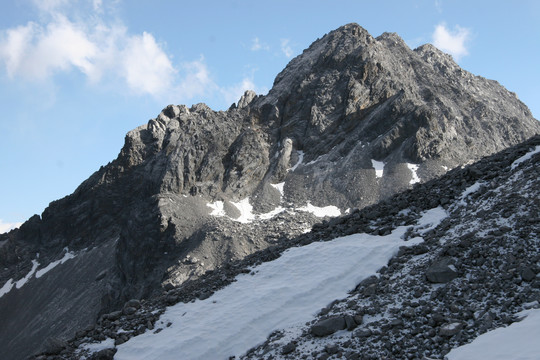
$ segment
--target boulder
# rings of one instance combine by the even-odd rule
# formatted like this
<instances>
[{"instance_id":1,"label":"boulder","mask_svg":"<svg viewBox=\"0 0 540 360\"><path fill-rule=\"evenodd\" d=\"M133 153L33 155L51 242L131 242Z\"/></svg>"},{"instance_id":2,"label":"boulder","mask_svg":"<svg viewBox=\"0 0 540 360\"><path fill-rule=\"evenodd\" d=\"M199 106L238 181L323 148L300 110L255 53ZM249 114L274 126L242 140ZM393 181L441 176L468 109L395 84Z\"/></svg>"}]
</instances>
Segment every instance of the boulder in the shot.
<instances>
[{"instance_id":1,"label":"boulder","mask_svg":"<svg viewBox=\"0 0 540 360\"><path fill-rule=\"evenodd\" d=\"M463 326L464 325L458 322L456 322L452 323L446 324L440 327L439 331L439 335L443 337L451 337L455 335L462 329Z\"/></svg>"},{"instance_id":2,"label":"boulder","mask_svg":"<svg viewBox=\"0 0 540 360\"><path fill-rule=\"evenodd\" d=\"M444 258L435 262L427 269L426 273L426 277L429 282L434 283L446 283L458 277L459 275L455 268L452 264L452 260L449 258Z\"/></svg>"},{"instance_id":3,"label":"boulder","mask_svg":"<svg viewBox=\"0 0 540 360\"><path fill-rule=\"evenodd\" d=\"M330 335L339 330L345 329L347 325L344 317L340 316L332 317L327 319L319 321L311 327L311 333L315 336L322 337Z\"/></svg>"}]
</instances>

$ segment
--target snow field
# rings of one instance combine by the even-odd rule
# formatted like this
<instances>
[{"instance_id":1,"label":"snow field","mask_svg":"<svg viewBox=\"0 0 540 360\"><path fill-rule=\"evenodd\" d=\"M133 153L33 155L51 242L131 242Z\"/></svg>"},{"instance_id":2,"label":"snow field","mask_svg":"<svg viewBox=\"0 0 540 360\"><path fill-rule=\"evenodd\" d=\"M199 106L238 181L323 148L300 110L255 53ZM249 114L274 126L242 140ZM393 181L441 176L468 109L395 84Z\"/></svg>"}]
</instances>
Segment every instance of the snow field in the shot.
<instances>
[{"instance_id":1,"label":"snow field","mask_svg":"<svg viewBox=\"0 0 540 360\"><path fill-rule=\"evenodd\" d=\"M156 328L163 328L158 334L148 331L117 347L118 351L115 356L116 360L139 359L225 359L231 356L240 356L254 346L264 341L271 332L283 328L302 325L311 319L322 308L337 298L342 298L362 280L376 273L398 250L400 246L412 246L424 240L419 238L406 242L401 239L408 227L399 227L387 236L376 236L364 234L356 234L339 238L326 242L316 242L308 245L287 250L277 259L252 268L252 273L239 275L236 282L217 292L210 298L189 303L180 303L168 308L156 324ZM447 215L442 208L435 208L425 213L419 221L418 227L433 228ZM171 327L164 326L171 321Z\"/></svg>"},{"instance_id":2,"label":"snow field","mask_svg":"<svg viewBox=\"0 0 540 360\"><path fill-rule=\"evenodd\" d=\"M540 309L522 311L519 315L526 316L526 318L520 322L514 323L507 327L496 329L481 335L472 342L452 350L447 354L448 360L481 360L485 359L496 360L505 360L509 359L518 360L538 360L540 357L540 342L538 339L540 332Z\"/></svg>"}]
</instances>

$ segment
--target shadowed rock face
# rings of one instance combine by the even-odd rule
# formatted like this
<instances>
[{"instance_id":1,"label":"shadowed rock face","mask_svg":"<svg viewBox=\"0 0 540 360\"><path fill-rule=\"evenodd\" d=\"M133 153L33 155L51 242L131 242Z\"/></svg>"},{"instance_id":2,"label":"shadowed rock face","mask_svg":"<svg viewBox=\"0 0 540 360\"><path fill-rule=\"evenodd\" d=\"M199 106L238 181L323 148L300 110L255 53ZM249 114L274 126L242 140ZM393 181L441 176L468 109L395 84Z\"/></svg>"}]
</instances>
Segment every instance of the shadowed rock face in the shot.
<instances>
[{"instance_id":1,"label":"shadowed rock face","mask_svg":"<svg viewBox=\"0 0 540 360\"><path fill-rule=\"evenodd\" d=\"M269 220L255 219L248 224L232 221L241 214L238 203L248 197L254 214L267 213L279 207L297 209L309 203L320 207L334 205L343 212L349 208L362 208L407 188L416 181L425 182L456 166L468 163L522 141L540 132L540 126L523 103L496 82L475 76L463 70L447 55L428 44L411 51L396 34L384 34L375 39L357 24L348 24L317 40L278 75L269 94L261 97L249 91L230 110L215 112L202 103L191 107L168 105L157 118L129 132L118 158L92 175L71 195L50 204L41 217L35 216L18 229L0 236L0 284L25 277L39 252L40 269L61 257L64 246L86 258L92 249L111 248L101 261L79 261L81 271L94 274L108 273L95 287L75 280L75 271L64 275L67 292L84 296L66 297L63 307L88 308L85 320L75 321L60 329L51 326L63 312L58 309L38 323L45 330L36 334L36 344L47 337L66 338L100 314L117 309L130 297L143 298L160 291L162 283L178 284L279 241L285 235L299 234L318 220L307 212L283 213ZM26 310L13 305L58 275L53 271L66 273L67 261L39 279L32 278L20 289L14 288L0 299L11 311L4 316L14 335L24 333L23 314ZM53 300L27 300L34 316L38 316ZM24 337L11 338L0 336L0 348L18 349ZM221 202L225 216L213 216L207 204ZM379 178L373 164L382 164L385 170ZM37 345L27 353L43 350Z\"/></svg>"}]
</instances>

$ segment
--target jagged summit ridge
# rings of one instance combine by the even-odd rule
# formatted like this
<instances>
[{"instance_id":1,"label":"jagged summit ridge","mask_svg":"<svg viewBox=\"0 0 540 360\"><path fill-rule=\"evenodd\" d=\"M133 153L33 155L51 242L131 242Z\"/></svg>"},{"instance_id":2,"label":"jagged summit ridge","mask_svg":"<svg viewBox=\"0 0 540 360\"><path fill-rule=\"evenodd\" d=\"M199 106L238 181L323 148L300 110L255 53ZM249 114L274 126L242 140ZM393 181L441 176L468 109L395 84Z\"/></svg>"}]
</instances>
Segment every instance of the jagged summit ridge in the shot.
<instances>
[{"instance_id":1,"label":"jagged summit ridge","mask_svg":"<svg viewBox=\"0 0 540 360\"><path fill-rule=\"evenodd\" d=\"M540 126L523 103L497 83L473 75L459 68L448 56L428 45L412 51L393 33L374 38L356 24L349 24L322 37L292 61L278 76L267 97L248 92L229 110L216 112L205 105L168 105L156 118L128 133L118 158L97 171L70 195L49 205L41 217L36 215L18 229L0 236L0 284L23 279L38 262L38 271L73 251L77 258L58 266L39 279L31 277L24 287L7 292L0 300L1 316L11 331L0 336L0 346L14 352L40 349L46 337L68 338L75 331L94 324L99 315L118 309L130 298L147 298L161 292L164 287L173 287L301 233L320 221L317 216L330 208L334 215L375 204L391 195L444 174L448 170L520 142L540 132ZM35 330L24 318L42 313L50 314ZM61 294L44 290L60 283L70 291ZM75 269L88 275L82 283ZM30 294L40 292L39 302ZM60 296L65 307L57 307Z\"/></svg>"}]
</instances>

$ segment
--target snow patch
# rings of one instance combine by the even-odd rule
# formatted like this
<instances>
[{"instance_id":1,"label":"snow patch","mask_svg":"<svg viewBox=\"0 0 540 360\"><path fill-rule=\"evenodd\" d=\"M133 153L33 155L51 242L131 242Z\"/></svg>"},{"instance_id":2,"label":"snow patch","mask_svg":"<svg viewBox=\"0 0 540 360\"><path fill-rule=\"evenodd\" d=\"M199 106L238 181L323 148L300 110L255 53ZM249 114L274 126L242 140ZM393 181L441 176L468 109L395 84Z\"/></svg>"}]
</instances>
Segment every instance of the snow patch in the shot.
<instances>
[{"instance_id":1,"label":"snow patch","mask_svg":"<svg viewBox=\"0 0 540 360\"><path fill-rule=\"evenodd\" d=\"M0 288L0 298L5 294L9 293L14 285L13 280L14 279L10 279L2 286L4 287Z\"/></svg>"},{"instance_id":2,"label":"snow patch","mask_svg":"<svg viewBox=\"0 0 540 360\"><path fill-rule=\"evenodd\" d=\"M481 181L479 181L466 188L463 192L458 203L459 205L466 206L467 204L465 200L467 196L479 190L485 183Z\"/></svg>"},{"instance_id":3,"label":"snow patch","mask_svg":"<svg viewBox=\"0 0 540 360\"><path fill-rule=\"evenodd\" d=\"M299 150L297 152L298 156L298 160L297 163L288 171L295 171L298 166L303 163L304 155L305 155L303 151Z\"/></svg>"},{"instance_id":4,"label":"snow patch","mask_svg":"<svg viewBox=\"0 0 540 360\"><path fill-rule=\"evenodd\" d=\"M253 207L249 202L249 197L246 198L238 202L231 202L240 212L241 213L240 217L234 219L232 219L241 223L249 223L255 219L255 215L252 212Z\"/></svg>"},{"instance_id":5,"label":"snow patch","mask_svg":"<svg viewBox=\"0 0 540 360\"><path fill-rule=\"evenodd\" d=\"M299 208L295 209L298 211L304 211L309 212L313 214L317 217L323 217L327 216L332 217L336 217L341 215L341 213L340 209L335 206L317 207L308 202L306 206Z\"/></svg>"},{"instance_id":6,"label":"snow patch","mask_svg":"<svg viewBox=\"0 0 540 360\"><path fill-rule=\"evenodd\" d=\"M408 167L412 174L412 178L410 181L411 186L413 184L418 183L421 181L417 174L417 171L419 167L419 165L410 163L406 163L407 167Z\"/></svg>"},{"instance_id":7,"label":"snow patch","mask_svg":"<svg viewBox=\"0 0 540 360\"><path fill-rule=\"evenodd\" d=\"M285 211L286 211L286 209L280 206L267 213L261 214L256 217L261 220L266 220L270 219L279 214Z\"/></svg>"},{"instance_id":8,"label":"snow patch","mask_svg":"<svg viewBox=\"0 0 540 360\"><path fill-rule=\"evenodd\" d=\"M386 165L382 162L371 159L373 160L371 160L373 168L375 169L376 175L377 178L381 178L383 175L384 169L384 165Z\"/></svg>"},{"instance_id":9,"label":"snow patch","mask_svg":"<svg viewBox=\"0 0 540 360\"><path fill-rule=\"evenodd\" d=\"M269 184L273 187L279 191L281 196L284 196L284 188L285 182L281 182L283 183L273 184Z\"/></svg>"},{"instance_id":10,"label":"snow patch","mask_svg":"<svg viewBox=\"0 0 540 360\"><path fill-rule=\"evenodd\" d=\"M90 343L82 344L81 347L85 350L89 351L91 353L97 352L106 349L115 347L115 343L114 345L115 340L111 338L108 338L98 343Z\"/></svg>"},{"instance_id":11,"label":"snow patch","mask_svg":"<svg viewBox=\"0 0 540 360\"><path fill-rule=\"evenodd\" d=\"M539 358L540 350L540 343L538 340L538 334L540 334L540 308L533 310L527 310L519 314L526 316L526 318L520 322L514 323L507 327L503 328L499 328L481 335L470 343L451 350L447 355L449 360L481 360L485 359L496 360L516 359L523 360L535 360Z\"/></svg>"},{"instance_id":12,"label":"snow patch","mask_svg":"<svg viewBox=\"0 0 540 360\"><path fill-rule=\"evenodd\" d=\"M424 212L421 217L418 221L417 227L420 228L419 233L423 235L427 232L437 227L443 219L447 217L448 215L445 209L440 206L439 207L433 208Z\"/></svg>"},{"instance_id":13,"label":"snow patch","mask_svg":"<svg viewBox=\"0 0 540 360\"><path fill-rule=\"evenodd\" d=\"M39 278L49 271L51 270L58 265L64 263L68 260L73 258L76 256L75 253L69 252L68 248L64 248L65 253L66 252L63 257L63 258L56 261L52 262L44 268L37 271L35 277Z\"/></svg>"},{"instance_id":14,"label":"snow patch","mask_svg":"<svg viewBox=\"0 0 540 360\"><path fill-rule=\"evenodd\" d=\"M118 346L115 356L116 360L157 359L223 359L243 354L252 347L264 341L272 331L293 326L300 326L311 319L318 311L336 298L342 298L362 280L372 275L394 255L400 247L419 243L422 239L406 242L400 239L407 227L400 227L389 235L381 237L365 234L355 234L324 242L316 242L308 245L287 250L277 259L252 268L252 275L244 274L238 276L236 281L207 299L188 303L179 303L167 309L160 319L160 324L173 323L168 327L163 327L159 333L148 331Z\"/></svg>"},{"instance_id":15,"label":"snow patch","mask_svg":"<svg viewBox=\"0 0 540 360\"><path fill-rule=\"evenodd\" d=\"M210 215L215 216L221 217L226 215L224 209L224 205L223 201L217 201L213 203L207 203L206 206L211 208L212 209L212 213L211 211Z\"/></svg>"},{"instance_id":16,"label":"snow patch","mask_svg":"<svg viewBox=\"0 0 540 360\"><path fill-rule=\"evenodd\" d=\"M523 162L524 162L532 158L532 156L538 153L540 153L540 145L537 145L534 149L528 152L528 153L517 159L512 163L511 168L513 170Z\"/></svg>"},{"instance_id":17,"label":"snow patch","mask_svg":"<svg viewBox=\"0 0 540 360\"><path fill-rule=\"evenodd\" d=\"M36 271L37 267L39 266L39 262L36 260L32 260L33 265L32 268L26 276L15 283L16 288L19 289L24 285L25 285L28 280L33 276Z\"/></svg>"}]
</instances>

